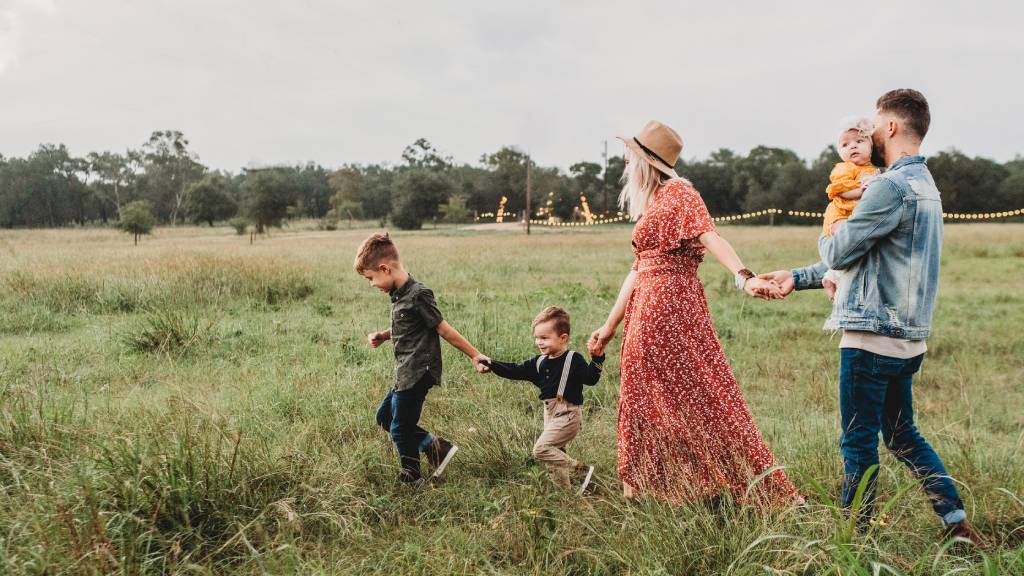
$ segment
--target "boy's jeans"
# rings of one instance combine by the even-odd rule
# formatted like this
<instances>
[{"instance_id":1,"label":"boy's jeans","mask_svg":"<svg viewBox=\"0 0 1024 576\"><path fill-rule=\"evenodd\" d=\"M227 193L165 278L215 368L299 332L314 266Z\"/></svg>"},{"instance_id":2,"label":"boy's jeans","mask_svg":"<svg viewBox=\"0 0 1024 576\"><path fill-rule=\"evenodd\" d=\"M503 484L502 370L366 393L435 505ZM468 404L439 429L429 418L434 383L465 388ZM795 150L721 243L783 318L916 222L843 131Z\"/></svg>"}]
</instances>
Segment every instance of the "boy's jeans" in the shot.
<instances>
[{"instance_id":1,"label":"boy's jeans","mask_svg":"<svg viewBox=\"0 0 1024 576\"><path fill-rule=\"evenodd\" d=\"M421 378L413 388L401 391L390 390L383 400L376 414L376 423L383 429L389 431L398 451L401 465L404 471L408 473L407 480L416 480L421 477L419 453L430 447L433 441L432 435L418 425L424 401L429 390L435 383L429 373Z\"/></svg>"},{"instance_id":2,"label":"boy's jeans","mask_svg":"<svg viewBox=\"0 0 1024 576\"><path fill-rule=\"evenodd\" d=\"M840 443L844 464L842 499L847 510L851 508L861 479L869 467L878 463L878 434L881 430L886 447L920 479L935 511L947 526L966 519L962 501L939 457L914 426L912 399L912 377L920 368L924 355L905 360L881 355L858 349L843 348L840 357L840 408L843 430ZM875 496L875 473L863 497L861 520L871 518Z\"/></svg>"}]
</instances>

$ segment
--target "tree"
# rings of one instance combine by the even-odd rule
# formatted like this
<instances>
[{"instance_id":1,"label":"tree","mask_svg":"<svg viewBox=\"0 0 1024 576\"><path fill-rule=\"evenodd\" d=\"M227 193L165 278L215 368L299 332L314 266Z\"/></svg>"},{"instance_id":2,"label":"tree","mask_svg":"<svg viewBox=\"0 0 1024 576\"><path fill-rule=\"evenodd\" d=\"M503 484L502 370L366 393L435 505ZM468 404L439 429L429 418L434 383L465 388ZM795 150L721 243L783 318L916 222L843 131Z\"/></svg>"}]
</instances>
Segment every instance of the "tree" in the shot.
<instances>
[{"instance_id":1,"label":"tree","mask_svg":"<svg viewBox=\"0 0 1024 576\"><path fill-rule=\"evenodd\" d=\"M999 205L992 209L996 211L1013 210L1024 208L1024 170L1012 171L1008 177L1001 182L999 189L998 199Z\"/></svg>"},{"instance_id":2,"label":"tree","mask_svg":"<svg viewBox=\"0 0 1024 576\"><path fill-rule=\"evenodd\" d=\"M395 204L391 219L398 228L409 230L421 228L424 221L437 215L439 205L447 201L453 189L453 183L447 175L423 168L404 169L395 180Z\"/></svg>"},{"instance_id":3,"label":"tree","mask_svg":"<svg viewBox=\"0 0 1024 576\"><path fill-rule=\"evenodd\" d=\"M623 156L614 156L607 159L607 166L605 171L602 176L603 182L603 187L602 210L608 212L616 209L618 196L622 186L621 180L625 169L625 164Z\"/></svg>"},{"instance_id":4,"label":"tree","mask_svg":"<svg viewBox=\"0 0 1024 576\"><path fill-rule=\"evenodd\" d=\"M1004 210L1005 206L1000 206L1000 185L1009 175L1009 171L1006 167L986 158L970 157L954 149L937 153L929 159L928 165L942 198L944 210L952 212L982 212Z\"/></svg>"},{"instance_id":5,"label":"tree","mask_svg":"<svg viewBox=\"0 0 1024 576\"><path fill-rule=\"evenodd\" d=\"M532 169L532 188L531 209L534 217L538 210L545 206L548 199L552 200L553 214L567 221L581 210L581 204L580 193L577 189L573 179L561 173L557 168L549 167L537 167Z\"/></svg>"},{"instance_id":6,"label":"tree","mask_svg":"<svg viewBox=\"0 0 1024 576\"><path fill-rule=\"evenodd\" d=\"M133 201L123 207L119 221L118 226L121 230L134 235L134 244L137 245L139 235L144 234L149 234L152 230L156 222L156 218L148 202L144 201Z\"/></svg>"},{"instance_id":7,"label":"tree","mask_svg":"<svg viewBox=\"0 0 1024 576\"><path fill-rule=\"evenodd\" d=\"M137 155L130 153L123 155L107 151L102 153L91 152L87 157L92 171L97 176L97 181L93 186L100 200L112 204L119 218L122 206L122 197L126 188L132 184L137 173Z\"/></svg>"},{"instance_id":8,"label":"tree","mask_svg":"<svg viewBox=\"0 0 1024 576\"><path fill-rule=\"evenodd\" d=\"M734 174L739 156L727 149L720 149L713 152L707 160L683 162L676 165L677 172L682 176L690 180L699 191L707 206L709 211L714 215L736 214L742 211L743 199L738 193L734 180Z\"/></svg>"},{"instance_id":9,"label":"tree","mask_svg":"<svg viewBox=\"0 0 1024 576\"><path fill-rule=\"evenodd\" d=\"M298 205L302 207L303 214L311 218L323 218L330 208L330 199L332 195L332 189L329 182L329 172L319 165L314 163L309 163L295 170L294 177L298 199Z\"/></svg>"},{"instance_id":10,"label":"tree","mask_svg":"<svg viewBox=\"0 0 1024 576\"><path fill-rule=\"evenodd\" d=\"M261 234L270 226L280 226L288 212L288 208L294 204L297 198L294 183L290 182L284 169L272 168L248 171L243 189L245 197L245 209L248 216L254 224L257 232Z\"/></svg>"},{"instance_id":11,"label":"tree","mask_svg":"<svg viewBox=\"0 0 1024 576\"><path fill-rule=\"evenodd\" d=\"M443 217L444 221L455 224L465 223L469 221L470 214L466 206L466 196L459 194L453 194L448 199L447 203L439 205L439 209L440 213Z\"/></svg>"},{"instance_id":12,"label":"tree","mask_svg":"<svg viewBox=\"0 0 1024 576\"><path fill-rule=\"evenodd\" d=\"M407 167L414 168L423 168L431 170L440 171L446 170L450 168L452 164L452 159L446 156L442 156L438 150L425 138L420 138L408 146L403 150L402 157Z\"/></svg>"},{"instance_id":13,"label":"tree","mask_svg":"<svg viewBox=\"0 0 1024 576\"><path fill-rule=\"evenodd\" d=\"M601 177L602 169L602 165L592 162L578 162L569 167L569 171L573 178L574 192L574 196L585 196L588 200L592 211L596 211L600 205L602 210L604 202L602 198L603 186L603 182Z\"/></svg>"},{"instance_id":14,"label":"tree","mask_svg":"<svg viewBox=\"0 0 1024 576\"><path fill-rule=\"evenodd\" d=\"M525 208L526 169L528 158L525 153L513 147L504 147L494 153L482 156L481 163L490 170L487 186L491 193L486 205L474 205L470 208L488 212L496 210L501 197L507 197L506 211L515 213Z\"/></svg>"},{"instance_id":15,"label":"tree","mask_svg":"<svg viewBox=\"0 0 1024 576\"><path fill-rule=\"evenodd\" d=\"M328 180L333 193L330 199L331 208L336 218L346 218L353 219L362 216L363 208L362 198L364 189L364 179L362 174L356 167L347 166L332 172Z\"/></svg>"},{"instance_id":16,"label":"tree","mask_svg":"<svg viewBox=\"0 0 1024 576\"><path fill-rule=\"evenodd\" d=\"M198 157L188 149L189 142L179 130L154 131L150 138L142 147L142 156L144 163L146 186L159 214L168 216L171 224L175 225L189 184L198 180L205 171L205 167L198 162Z\"/></svg>"},{"instance_id":17,"label":"tree","mask_svg":"<svg viewBox=\"0 0 1024 576\"><path fill-rule=\"evenodd\" d=\"M747 156L738 160L734 174L734 186L737 194L743 198L743 209L748 210L758 210L769 207L773 207L780 199L768 197L775 179L784 165L796 163L803 166L803 161L792 151L785 149L763 146L759 146L752 149ZM790 168L791 175L795 168Z\"/></svg>"},{"instance_id":18,"label":"tree","mask_svg":"<svg viewBox=\"0 0 1024 576\"><path fill-rule=\"evenodd\" d=\"M213 173L207 175L201 180L190 185L186 190L186 197L183 207L183 211L186 216L195 222L206 222L212 227L215 221L230 218L238 212L238 205L230 195L231 180L223 174Z\"/></svg>"}]
</instances>

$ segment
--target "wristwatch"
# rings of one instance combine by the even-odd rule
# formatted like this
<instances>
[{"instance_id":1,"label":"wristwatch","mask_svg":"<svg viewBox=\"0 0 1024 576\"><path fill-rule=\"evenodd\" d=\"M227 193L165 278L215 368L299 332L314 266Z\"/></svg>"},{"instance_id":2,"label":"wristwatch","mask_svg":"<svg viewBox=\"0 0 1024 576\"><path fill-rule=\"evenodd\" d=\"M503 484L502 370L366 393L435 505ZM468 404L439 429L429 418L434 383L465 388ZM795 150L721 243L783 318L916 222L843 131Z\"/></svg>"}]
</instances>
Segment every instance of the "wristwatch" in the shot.
<instances>
[{"instance_id":1,"label":"wristwatch","mask_svg":"<svg viewBox=\"0 0 1024 576\"><path fill-rule=\"evenodd\" d=\"M743 291L745 286L745 282L750 279L757 275L747 268L743 268L735 274L735 283L738 290Z\"/></svg>"}]
</instances>

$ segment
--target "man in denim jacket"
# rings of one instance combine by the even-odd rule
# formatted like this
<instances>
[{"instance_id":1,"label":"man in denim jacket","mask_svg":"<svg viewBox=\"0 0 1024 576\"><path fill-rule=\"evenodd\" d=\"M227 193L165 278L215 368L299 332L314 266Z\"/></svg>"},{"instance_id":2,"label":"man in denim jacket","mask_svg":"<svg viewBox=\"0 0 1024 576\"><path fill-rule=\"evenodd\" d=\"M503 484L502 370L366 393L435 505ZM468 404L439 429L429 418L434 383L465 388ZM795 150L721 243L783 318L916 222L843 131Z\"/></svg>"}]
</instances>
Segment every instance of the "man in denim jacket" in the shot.
<instances>
[{"instance_id":1,"label":"man in denim jacket","mask_svg":"<svg viewBox=\"0 0 1024 576\"><path fill-rule=\"evenodd\" d=\"M843 429L840 444L844 461L843 504L851 509L858 486L869 468L878 464L878 432L882 433L886 446L918 477L949 534L982 543L966 519L962 501L940 458L914 425L911 381L924 359L938 285L943 227L940 194L919 150L930 123L930 111L925 97L915 90L904 89L887 92L877 101L873 142L873 163L888 166L888 171L870 183L848 221L834 224L832 237L819 237L820 263L806 267L761 275L780 283L783 293L820 287L827 268L847 271L834 300L834 310L825 328L844 330L840 345L840 410ZM863 522L870 520L876 492L872 475L859 514Z\"/></svg>"}]
</instances>

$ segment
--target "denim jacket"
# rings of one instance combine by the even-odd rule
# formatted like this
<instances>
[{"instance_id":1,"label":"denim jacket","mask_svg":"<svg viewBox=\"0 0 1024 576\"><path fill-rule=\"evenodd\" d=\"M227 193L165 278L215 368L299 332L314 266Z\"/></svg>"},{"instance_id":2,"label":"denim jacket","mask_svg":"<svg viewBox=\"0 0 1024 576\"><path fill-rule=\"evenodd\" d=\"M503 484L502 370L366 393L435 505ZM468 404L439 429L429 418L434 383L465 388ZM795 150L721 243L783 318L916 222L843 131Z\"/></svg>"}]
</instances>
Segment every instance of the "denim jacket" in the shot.
<instances>
[{"instance_id":1,"label":"denim jacket","mask_svg":"<svg viewBox=\"0 0 1024 576\"><path fill-rule=\"evenodd\" d=\"M833 312L824 328L868 331L891 337L912 340L926 339L929 335L939 278L943 224L940 194L922 156L902 157L869 185L848 221L832 237L820 236L818 245L821 262L792 271L796 289L820 288L823 277L828 268L846 271L834 301Z\"/></svg>"}]
</instances>

